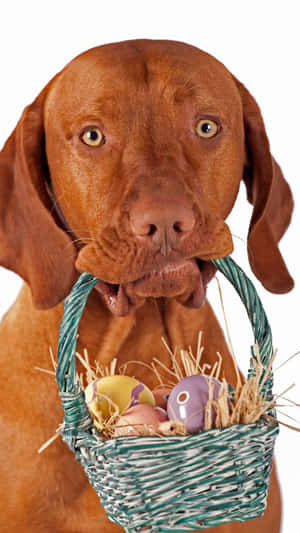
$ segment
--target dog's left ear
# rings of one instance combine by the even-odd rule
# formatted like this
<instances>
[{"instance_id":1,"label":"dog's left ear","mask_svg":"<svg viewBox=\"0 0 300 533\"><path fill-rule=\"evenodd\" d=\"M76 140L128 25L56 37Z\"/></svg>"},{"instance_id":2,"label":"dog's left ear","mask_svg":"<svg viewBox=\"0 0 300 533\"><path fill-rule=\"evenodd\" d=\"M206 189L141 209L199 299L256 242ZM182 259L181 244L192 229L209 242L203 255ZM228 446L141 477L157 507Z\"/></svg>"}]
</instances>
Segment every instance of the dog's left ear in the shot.
<instances>
[{"instance_id":1,"label":"dog's left ear","mask_svg":"<svg viewBox=\"0 0 300 533\"><path fill-rule=\"evenodd\" d=\"M290 222L294 204L292 194L289 186L285 179L279 166L271 155L269 143L261 113L257 103L249 92L239 81L235 80L241 96L243 106L246 146L249 160L244 169L244 181L246 185L248 201L253 205L253 209L248 236L248 255L250 264L254 273L266 289L275 293L285 293L292 289L294 285L278 247L278 243L285 232Z\"/></svg>"}]
</instances>

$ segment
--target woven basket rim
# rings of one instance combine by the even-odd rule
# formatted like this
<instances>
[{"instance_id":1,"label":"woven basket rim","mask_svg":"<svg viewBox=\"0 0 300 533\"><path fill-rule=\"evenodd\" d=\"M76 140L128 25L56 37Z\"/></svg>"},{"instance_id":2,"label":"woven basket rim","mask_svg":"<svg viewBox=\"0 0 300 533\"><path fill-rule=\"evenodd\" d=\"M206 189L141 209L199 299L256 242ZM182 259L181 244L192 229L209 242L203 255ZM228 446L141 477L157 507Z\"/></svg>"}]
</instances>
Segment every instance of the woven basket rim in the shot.
<instances>
[{"instance_id":1,"label":"woven basket rim","mask_svg":"<svg viewBox=\"0 0 300 533\"><path fill-rule=\"evenodd\" d=\"M177 435L130 435L107 438L103 438L94 425L90 430L76 430L76 436L79 438L84 438L95 439L100 446L104 443L108 443L117 441L124 443L138 439L144 439L163 442L164 441L175 439L185 441L191 441L203 439L206 435L207 438L224 433L230 432L233 427L237 432L239 427L241 432L246 432L247 428L250 431L255 428L263 428L267 431L273 431L275 427L279 430L279 424L274 418L274 421L267 421L263 414L258 421L245 424L231 424L223 428L213 428L193 434ZM64 434L64 428L62 428L61 433ZM67 430L65 435L68 435Z\"/></svg>"}]
</instances>

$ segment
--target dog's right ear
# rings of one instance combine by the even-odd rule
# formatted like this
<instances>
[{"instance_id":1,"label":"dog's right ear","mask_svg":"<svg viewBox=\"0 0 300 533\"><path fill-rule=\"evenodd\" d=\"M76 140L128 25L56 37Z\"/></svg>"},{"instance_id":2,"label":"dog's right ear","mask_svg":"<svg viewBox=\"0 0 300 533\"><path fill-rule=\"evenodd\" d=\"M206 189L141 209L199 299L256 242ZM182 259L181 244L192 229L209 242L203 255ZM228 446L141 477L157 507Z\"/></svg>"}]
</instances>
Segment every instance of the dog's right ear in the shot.
<instances>
[{"instance_id":1,"label":"dog's right ear","mask_svg":"<svg viewBox=\"0 0 300 533\"><path fill-rule=\"evenodd\" d=\"M45 140L43 117L44 102L48 91L47 87L30 106L25 109L17 126L7 141L0 155L0 263L5 267L12 270L21 276L30 285L34 303L38 308L49 308L60 302L68 293L76 277L74 265L75 257L75 249L67 233L58 227L50 211L53 207L46 189L46 183L48 168L44 146Z\"/></svg>"}]
</instances>

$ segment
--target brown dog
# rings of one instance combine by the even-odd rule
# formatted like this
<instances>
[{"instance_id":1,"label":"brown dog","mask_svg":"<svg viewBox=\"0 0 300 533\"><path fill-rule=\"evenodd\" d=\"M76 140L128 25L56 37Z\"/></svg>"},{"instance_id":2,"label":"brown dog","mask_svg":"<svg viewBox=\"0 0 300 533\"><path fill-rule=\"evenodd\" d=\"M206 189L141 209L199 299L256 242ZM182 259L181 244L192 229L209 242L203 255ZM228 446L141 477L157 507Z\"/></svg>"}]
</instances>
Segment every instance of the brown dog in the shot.
<instances>
[{"instance_id":1,"label":"brown dog","mask_svg":"<svg viewBox=\"0 0 300 533\"><path fill-rule=\"evenodd\" d=\"M272 156L259 108L250 94L216 59L191 46L177 42L141 40L102 46L88 51L75 59L53 79L24 113L0 155L0 258L3 265L21 275L25 282L15 303L3 319L1 326L1 393L0 532L40 533L47 532L89 533L122 531L120 527L108 521L95 493L66 445L59 440L39 456L36 449L53 434L63 417L55 379L35 371L36 366L49 368L49 345L55 351L64 298L81 271L88 271L102 279L91 295L79 327L78 352L86 346L91 360L107 363L116 355L121 362L134 359L148 362L156 355L168 365L168 355L160 339L164 335L172 348L192 346L195 351L198 331L203 330L206 362L214 362L216 350L221 351L224 359L223 375L235 385L232 361L219 326L205 296L205 288L214 273L207 260L229 255L233 248L231 234L225 221L233 206L243 178L253 210L248 240L249 260L254 273L267 289L278 293L290 290L293 284L277 245L289 223L293 204L290 190ZM276 474L273 470L267 509L263 518L241 524L229 524L210 531L277 533L280 528L280 496ZM157 384L141 364L131 371L151 387Z\"/></svg>"}]
</instances>

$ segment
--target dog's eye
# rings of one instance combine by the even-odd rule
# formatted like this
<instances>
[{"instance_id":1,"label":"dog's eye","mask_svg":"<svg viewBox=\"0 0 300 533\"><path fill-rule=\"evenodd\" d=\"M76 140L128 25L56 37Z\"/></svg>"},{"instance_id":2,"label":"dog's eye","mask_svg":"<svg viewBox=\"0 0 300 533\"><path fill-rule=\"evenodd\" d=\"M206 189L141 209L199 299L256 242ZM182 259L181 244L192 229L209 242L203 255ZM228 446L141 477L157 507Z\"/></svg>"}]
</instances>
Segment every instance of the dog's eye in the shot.
<instances>
[{"instance_id":1,"label":"dog's eye","mask_svg":"<svg viewBox=\"0 0 300 533\"><path fill-rule=\"evenodd\" d=\"M219 128L218 124L214 121L209 119L200 119L197 124L196 127L196 131L198 136L204 138L211 138L215 136L218 132Z\"/></svg>"},{"instance_id":2,"label":"dog's eye","mask_svg":"<svg viewBox=\"0 0 300 533\"><path fill-rule=\"evenodd\" d=\"M98 127L90 127L86 129L85 129L83 133L81 135L81 141L87 145L94 147L98 147L102 144L104 143L104 136Z\"/></svg>"}]
</instances>

